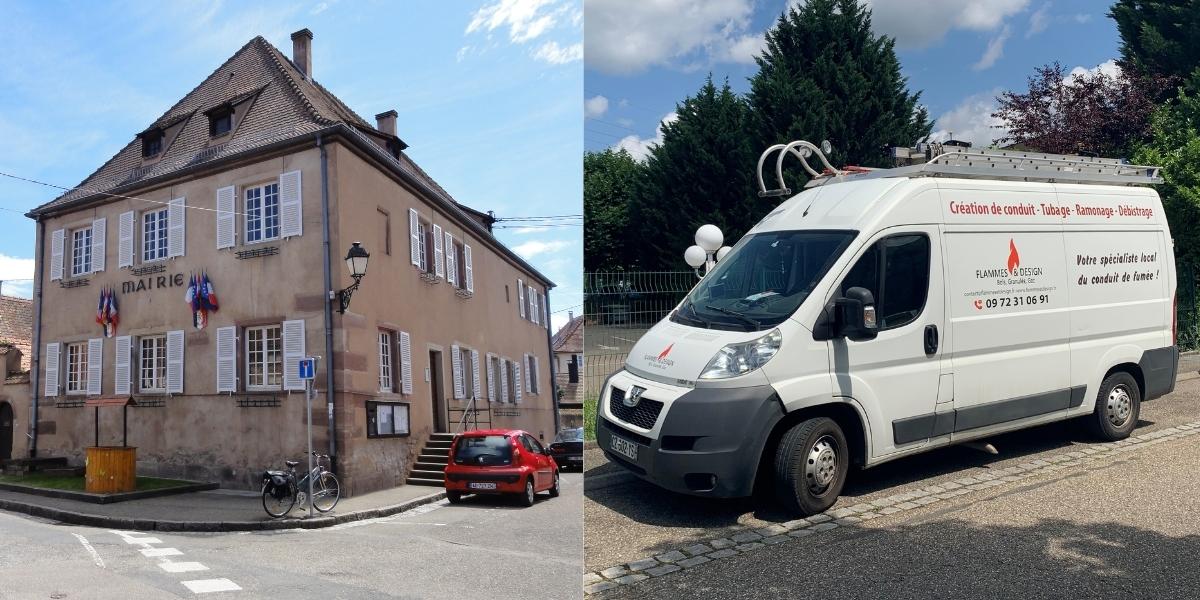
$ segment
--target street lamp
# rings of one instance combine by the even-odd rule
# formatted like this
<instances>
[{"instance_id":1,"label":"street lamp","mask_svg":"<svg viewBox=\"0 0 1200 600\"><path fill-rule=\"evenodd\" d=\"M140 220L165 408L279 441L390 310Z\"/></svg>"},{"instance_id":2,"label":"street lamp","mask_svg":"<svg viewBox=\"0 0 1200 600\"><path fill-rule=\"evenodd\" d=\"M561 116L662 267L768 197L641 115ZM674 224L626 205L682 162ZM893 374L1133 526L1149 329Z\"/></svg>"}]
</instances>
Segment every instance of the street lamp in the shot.
<instances>
[{"instance_id":1,"label":"street lamp","mask_svg":"<svg viewBox=\"0 0 1200 600\"><path fill-rule=\"evenodd\" d=\"M694 237L696 244L688 248L684 254L685 262L695 270L698 278L702 278L717 262L725 257L731 248L722 245L724 240L722 231L716 226L711 224L706 224L699 228ZM706 271L702 275L699 270L703 266Z\"/></svg>"},{"instance_id":2,"label":"street lamp","mask_svg":"<svg viewBox=\"0 0 1200 600\"><path fill-rule=\"evenodd\" d=\"M339 313L345 313L349 305L352 294L358 289L362 278L366 273L369 256L368 251L360 245L360 242L353 242L345 258L346 265L354 282L351 286L337 292L337 297L339 301Z\"/></svg>"}]
</instances>

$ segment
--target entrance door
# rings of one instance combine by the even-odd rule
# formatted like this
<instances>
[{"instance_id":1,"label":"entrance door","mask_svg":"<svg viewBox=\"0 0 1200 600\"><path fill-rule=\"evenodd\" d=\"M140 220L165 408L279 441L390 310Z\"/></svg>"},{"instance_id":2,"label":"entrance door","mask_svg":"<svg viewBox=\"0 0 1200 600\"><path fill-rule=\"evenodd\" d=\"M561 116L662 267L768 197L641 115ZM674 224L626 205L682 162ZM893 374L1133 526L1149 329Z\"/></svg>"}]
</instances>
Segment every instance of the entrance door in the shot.
<instances>
[{"instance_id":1,"label":"entrance door","mask_svg":"<svg viewBox=\"0 0 1200 600\"><path fill-rule=\"evenodd\" d=\"M0 402L0 461L9 459L11 458L14 427L14 413L10 404L6 402Z\"/></svg>"},{"instance_id":2,"label":"entrance door","mask_svg":"<svg viewBox=\"0 0 1200 600\"><path fill-rule=\"evenodd\" d=\"M939 420L937 409L945 334L944 282L938 226L912 226L886 230L876 235L842 276L841 286L834 293L843 294L852 286L868 289L875 298L878 334L873 340L854 341L844 338L830 340L829 345L835 395L854 398L866 411L871 427L873 455L880 456L928 443L929 438L950 433Z\"/></svg>"},{"instance_id":3,"label":"entrance door","mask_svg":"<svg viewBox=\"0 0 1200 600\"><path fill-rule=\"evenodd\" d=\"M443 383L442 352L438 350L430 350L429 355L432 401L432 407L434 427L435 432L449 432L446 403Z\"/></svg>"}]
</instances>

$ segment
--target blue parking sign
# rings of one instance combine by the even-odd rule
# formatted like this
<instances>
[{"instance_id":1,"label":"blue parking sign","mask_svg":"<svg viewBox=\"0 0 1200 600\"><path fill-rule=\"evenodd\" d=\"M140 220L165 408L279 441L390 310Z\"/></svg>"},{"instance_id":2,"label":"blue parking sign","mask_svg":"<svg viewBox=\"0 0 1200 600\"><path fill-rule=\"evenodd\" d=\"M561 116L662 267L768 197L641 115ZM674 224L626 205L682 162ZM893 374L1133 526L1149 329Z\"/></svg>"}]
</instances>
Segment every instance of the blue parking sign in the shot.
<instances>
[{"instance_id":1,"label":"blue parking sign","mask_svg":"<svg viewBox=\"0 0 1200 600\"><path fill-rule=\"evenodd\" d=\"M299 378L303 380L309 380L314 379L315 369L315 359L310 357L299 360L298 364Z\"/></svg>"}]
</instances>

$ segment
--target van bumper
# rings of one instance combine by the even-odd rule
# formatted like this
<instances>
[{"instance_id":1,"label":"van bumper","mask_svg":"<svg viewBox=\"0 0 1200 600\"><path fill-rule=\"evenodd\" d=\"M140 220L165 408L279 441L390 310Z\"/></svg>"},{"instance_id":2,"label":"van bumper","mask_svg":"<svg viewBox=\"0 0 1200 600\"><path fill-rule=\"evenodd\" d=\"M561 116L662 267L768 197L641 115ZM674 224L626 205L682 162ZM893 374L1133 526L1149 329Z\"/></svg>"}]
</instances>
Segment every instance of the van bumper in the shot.
<instances>
[{"instance_id":1,"label":"van bumper","mask_svg":"<svg viewBox=\"0 0 1200 600\"><path fill-rule=\"evenodd\" d=\"M704 388L691 390L674 400L665 410L657 440L639 434L608 418L603 410L598 411L596 430L597 444L611 461L640 477L666 489L687 494L711 497L739 497L751 495L763 448L773 428L784 416L782 405L772 386L753 386L742 388ZM612 441L615 436L637 447L637 458L633 459L614 450ZM605 385L603 402L609 401L610 388Z\"/></svg>"}]
</instances>

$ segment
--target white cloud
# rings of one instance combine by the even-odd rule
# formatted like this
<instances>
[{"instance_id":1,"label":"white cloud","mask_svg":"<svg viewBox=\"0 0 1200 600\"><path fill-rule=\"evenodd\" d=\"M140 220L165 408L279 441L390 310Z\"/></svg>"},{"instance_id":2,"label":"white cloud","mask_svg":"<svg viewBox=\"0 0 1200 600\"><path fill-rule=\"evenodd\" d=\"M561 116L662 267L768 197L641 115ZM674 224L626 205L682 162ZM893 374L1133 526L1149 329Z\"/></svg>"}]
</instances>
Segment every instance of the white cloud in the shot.
<instances>
[{"instance_id":1,"label":"white cloud","mask_svg":"<svg viewBox=\"0 0 1200 600\"><path fill-rule=\"evenodd\" d=\"M709 0L702 2L687 0L589 0L584 3L586 58L588 67L610 74L634 74L656 65L694 67L710 62L747 62L762 45L761 33L748 32L754 7L752 0Z\"/></svg>"},{"instance_id":2,"label":"white cloud","mask_svg":"<svg viewBox=\"0 0 1200 600\"><path fill-rule=\"evenodd\" d=\"M34 259L14 257L0 254L0 281L4 282L1 291L5 295L30 298L32 294L32 279L34 275Z\"/></svg>"},{"instance_id":3,"label":"white cloud","mask_svg":"<svg viewBox=\"0 0 1200 600\"><path fill-rule=\"evenodd\" d=\"M1118 78L1121 74L1121 69L1116 63L1114 59L1110 59L1092 68L1086 68L1082 66L1075 66L1064 80L1069 82L1075 75L1094 75L1097 73L1102 73L1111 78Z\"/></svg>"},{"instance_id":4,"label":"white cloud","mask_svg":"<svg viewBox=\"0 0 1200 600\"><path fill-rule=\"evenodd\" d=\"M597 95L593 97L586 99L584 103L585 115L588 118L597 118L602 116L607 112L609 105L609 100L605 97L601 95Z\"/></svg>"},{"instance_id":5,"label":"white cloud","mask_svg":"<svg viewBox=\"0 0 1200 600\"><path fill-rule=\"evenodd\" d=\"M999 58L1003 56L1004 45L1010 35L1010 27L1005 25L999 34L990 40L984 52L979 61L972 65L972 69L977 71L981 70L985 70L993 66Z\"/></svg>"},{"instance_id":6,"label":"white cloud","mask_svg":"<svg viewBox=\"0 0 1200 600\"><path fill-rule=\"evenodd\" d=\"M623 149L629 152L634 159L640 161L644 160L649 154L652 147L661 144L663 140L663 126L673 122L678 119L677 113L672 112L663 117L656 129L655 136L651 138L642 138L637 135L630 135L623 138L614 145L614 149Z\"/></svg>"},{"instance_id":7,"label":"white cloud","mask_svg":"<svg viewBox=\"0 0 1200 600\"><path fill-rule=\"evenodd\" d=\"M507 26L510 41L517 43L524 43L540 36L553 26L557 20L557 11L541 11L555 4L553 0L499 0L476 11L466 29L467 34L483 31L490 32Z\"/></svg>"},{"instance_id":8,"label":"white cloud","mask_svg":"<svg viewBox=\"0 0 1200 600\"><path fill-rule=\"evenodd\" d=\"M952 109L937 118L935 124L937 128L929 138L934 141L944 141L951 138L971 142L974 147L989 147L997 139L1007 134L1001 119L990 116L997 110L996 96L1002 92L1001 87L989 91L969 96Z\"/></svg>"},{"instance_id":9,"label":"white cloud","mask_svg":"<svg viewBox=\"0 0 1200 600\"><path fill-rule=\"evenodd\" d=\"M310 11L309 15L318 15L326 11L331 5L327 2L318 2Z\"/></svg>"},{"instance_id":10,"label":"white cloud","mask_svg":"<svg viewBox=\"0 0 1200 600\"><path fill-rule=\"evenodd\" d=\"M572 245L575 242L568 240L553 240L549 241L527 241L512 248L515 252L527 261L536 256L541 254L558 252Z\"/></svg>"},{"instance_id":11,"label":"white cloud","mask_svg":"<svg viewBox=\"0 0 1200 600\"><path fill-rule=\"evenodd\" d=\"M923 48L937 43L952 29L987 32L996 30L1009 18L1025 10L1030 0L866 0L872 11L872 25L874 32L895 37L898 45L903 48Z\"/></svg>"},{"instance_id":12,"label":"white cloud","mask_svg":"<svg viewBox=\"0 0 1200 600\"><path fill-rule=\"evenodd\" d=\"M1030 15L1029 28L1026 33L1025 37L1029 38L1045 30L1048 26L1050 22L1049 12L1050 4L1048 1Z\"/></svg>"},{"instance_id":13,"label":"white cloud","mask_svg":"<svg viewBox=\"0 0 1200 600\"><path fill-rule=\"evenodd\" d=\"M545 232L550 230L550 228L545 226L531 226L529 227L519 227L512 230L511 233L515 235L524 235L528 234Z\"/></svg>"},{"instance_id":14,"label":"white cloud","mask_svg":"<svg viewBox=\"0 0 1200 600\"><path fill-rule=\"evenodd\" d=\"M548 41L533 52L533 57L538 60L552 64L564 64L583 59L583 43L577 43L564 47L560 47L558 43L554 41Z\"/></svg>"}]
</instances>

